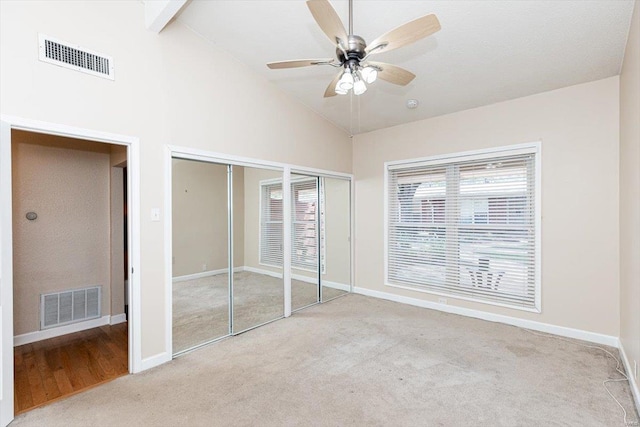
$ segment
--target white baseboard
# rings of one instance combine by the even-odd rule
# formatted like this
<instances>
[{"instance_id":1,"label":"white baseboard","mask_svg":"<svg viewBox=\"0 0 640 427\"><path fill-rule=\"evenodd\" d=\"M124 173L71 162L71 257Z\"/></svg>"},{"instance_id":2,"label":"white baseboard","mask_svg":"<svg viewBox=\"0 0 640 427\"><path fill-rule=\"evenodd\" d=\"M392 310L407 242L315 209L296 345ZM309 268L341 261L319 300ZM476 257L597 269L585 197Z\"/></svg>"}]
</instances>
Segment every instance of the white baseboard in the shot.
<instances>
[{"instance_id":1,"label":"white baseboard","mask_svg":"<svg viewBox=\"0 0 640 427\"><path fill-rule=\"evenodd\" d=\"M85 330L110 324L111 320L111 315L106 315L99 318L76 323L54 328L32 332L14 336L14 346L18 346L64 335Z\"/></svg>"},{"instance_id":2,"label":"white baseboard","mask_svg":"<svg viewBox=\"0 0 640 427\"><path fill-rule=\"evenodd\" d=\"M264 269L257 268L253 267L245 266L241 268L245 271L252 272L257 274L261 274L282 279L282 274L280 273ZM322 280L322 285L328 287L346 291L346 292L350 292L350 286L345 284L340 283L331 281ZM297 274L292 274L291 276L292 280L296 280L308 283L316 284L317 279L313 277Z\"/></svg>"},{"instance_id":3,"label":"white baseboard","mask_svg":"<svg viewBox=\"0 0 640 427\"><path fill-rule=\"evenodd\" d=\"M136 373L144 371L150 369L168 362L172 360L172 356L170 353L164 352L157 355L142 359L139 367L140 369L136 371Z\"/></svg>"},{"instance_id":4,"label":"white baseboard","mask_svg":"<svg viewBox=\"0 0 640 427\"><path fill-rule=\"evenodd\" d=\"M181 276L173 277L172 282L177 283L175 282L180 282L192 280L206 277L221 274L227 273L227 269L220 269L218 270L213 270L207 271L186 275Z\"/></svg>"},{"instance_id":5,"label":"white baseboard","mask_svg":"<svg viewBox=\"0 0 640 427\"><path fill-rule=\"evenodd\" d=\"M548 324L540 322L523 319L455 306L442 304L410 297L358 287L354 287L354 293L407 304L439 311L471 317L489 321L502 323L565 337L577 339L618 348L619 342L617 337L576 329Z\"/></svg>"},{"instance_id":6,"label":"white baseboard","mask_svg":"<svg viewBox=\"0 0 640 427\"><path fill-rule=\"evenodd\" d=\"M638 386L638 383L634 375L634 371L633 367L630 362L623 345L621 340L619 340L619 345L618 345L623 363L629 380L629 384L633 395L637 411L640 413L640 390Z\"/></svg>"},{"instance_id":7,"label":"white baseboard","mask_svg":"<svg viewBox=\"0 0 640 427\"><path fill-rule=\"evenodd\" d=\"M337 282L322 280L322 286L340 290L347 292L351 292L351 288L349 285Z\"/></svg>"},{"instance_id":8,"label":"white baseboard","mask_svg":"<svg viewBox=\"0 0 640 427\"><path fill-rule=\"evenodd\" d=\"M281 279L283 278L283 274L280 272L276 272L264 269L257 268L248 266L243 266L243 271L251 272Z\"/></svg>"},{"instance_id":9,"label":"white baseboard","mask_svg":"<svg viewBox=\"0 0 640 427\"><path fill-rule=\"evenodd\" d=\"M110 325L114 325L126 322L127 321L127 317L125 313L120 313L122 314L112 315L110 318Z\"/></svg>"},{"instance_id":10,"label":"white baseboard","mask_svg":"<svg viewBox=\"0 0 640 427\"><path fill-rule=\"evenodd\" d=\"M332 281L322 280L321 283L323 287L327 287L345 291L348 292L350 291L350 286L348 285ZM296 274L292 274L291 279L296 280L308 283L315 284L317 279L314 277L310 277Z\"/></svg>"}]
</instances>

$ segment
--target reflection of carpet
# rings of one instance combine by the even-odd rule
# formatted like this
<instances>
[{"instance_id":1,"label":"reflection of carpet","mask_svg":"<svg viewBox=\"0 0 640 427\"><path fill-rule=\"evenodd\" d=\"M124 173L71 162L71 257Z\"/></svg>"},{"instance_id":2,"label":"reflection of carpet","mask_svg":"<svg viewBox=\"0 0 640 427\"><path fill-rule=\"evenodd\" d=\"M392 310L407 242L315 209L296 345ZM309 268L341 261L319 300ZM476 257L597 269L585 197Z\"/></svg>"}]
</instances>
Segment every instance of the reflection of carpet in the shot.
<instances>
[{"instance_id":1,"label":"reflection of carpet","mask_svg":"<svg viewBox=\"0 0 640 427\"><path fill-rule=\"evenodd\" d=\"M228 278L227 273L198 279L173 283L173 352L178 352L222 336L229 334L229 311ZM284 313L284 295L282 279L250 272L234 273L234 331L239 332L254 326L282 317ZM292 279L292 306L293 310L315 303L317 299L317 285ZM345 292L340 290L324 287L323 296L326 301Z\"/></svg>"}]
</instances>

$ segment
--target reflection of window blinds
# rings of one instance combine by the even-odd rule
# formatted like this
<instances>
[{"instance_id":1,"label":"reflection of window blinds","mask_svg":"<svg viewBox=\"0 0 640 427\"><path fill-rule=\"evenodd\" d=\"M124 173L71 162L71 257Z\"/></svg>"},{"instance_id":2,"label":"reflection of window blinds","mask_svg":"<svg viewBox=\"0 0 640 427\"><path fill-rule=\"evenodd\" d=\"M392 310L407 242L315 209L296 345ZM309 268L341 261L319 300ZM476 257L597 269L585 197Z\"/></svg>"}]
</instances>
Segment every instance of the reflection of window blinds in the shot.
<instances>
[{"instance_id":1,"label":"reflection of window blinds","mask_svg":"<svg viewBox=\"0 0 640 427\"><path fill-rule=\"evenodd\" d=\"M261 211L260 215L261 221L261 226L260 259L260 263L270 265L281 267L283 263L283 249L282 245L283 239L283 206L282 183L274 183L261 185Z\"/></svg>"},{"instance_id":2,"label":"reflection of window blinds","mask_svg":"<svg viewBox=\"0 0 640 427\"><path fill-rule=\"evenodd\" d=\"M317 241L318 225L318 179L312 179L292 183L292 223L293 227L292 234L292 258L291 263L293 267L302 268L310 270L317 271L318 263L318 245Z\"/></svg>"},{"instance_id":3,"label":"reflection of window blinds","mask_svg":"<svg viewBox=\"0 0 640 427\"><path fill-rule=\"evenodd\" d=\"M459 160L398 164L388 166L387 283L457 295L519 307L535 308L539 297L539 288L536 276L535 152L516 155L506 155L474 160Z\"/></svg>"}]
</instances>

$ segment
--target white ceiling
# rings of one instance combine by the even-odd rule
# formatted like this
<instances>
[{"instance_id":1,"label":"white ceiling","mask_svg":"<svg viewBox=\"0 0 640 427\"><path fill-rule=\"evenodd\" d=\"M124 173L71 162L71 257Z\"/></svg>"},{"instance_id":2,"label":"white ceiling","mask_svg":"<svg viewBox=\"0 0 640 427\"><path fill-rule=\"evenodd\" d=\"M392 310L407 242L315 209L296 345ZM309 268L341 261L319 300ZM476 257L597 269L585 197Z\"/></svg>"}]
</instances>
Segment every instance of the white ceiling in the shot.
<instances>
[{"instance_id":1,"label":"white ceiling","mask_svg":"<svg viewBox=\"0 0 640 427\"><path fill-rule=\"evenodd\" d=\"M328 58L335 56L333 45L316 24L303 0L267 1L218 0L206 1L194 0L185 7L177 19L222 49L227 51L280 88L351 134L356 134L612 76L619 74L634 4L632 0L576 1L412 1L354 0L354 33L369 41L389 30L425 14L435 13L441 22L442 31L406 47L376 56L375 61L388 62L408 69L417 75L416 79L404 88L379 80L372 84L364 95L323 98L324 90L337 71L333 67L321 66L283 70L271 70L266 67L267 62L295 59ZM348 1L331 0L332 4L348 30ZM419 99L420 105L416 110L406 109L405 102L411 98Z\"/></svg>"}]
</instances>

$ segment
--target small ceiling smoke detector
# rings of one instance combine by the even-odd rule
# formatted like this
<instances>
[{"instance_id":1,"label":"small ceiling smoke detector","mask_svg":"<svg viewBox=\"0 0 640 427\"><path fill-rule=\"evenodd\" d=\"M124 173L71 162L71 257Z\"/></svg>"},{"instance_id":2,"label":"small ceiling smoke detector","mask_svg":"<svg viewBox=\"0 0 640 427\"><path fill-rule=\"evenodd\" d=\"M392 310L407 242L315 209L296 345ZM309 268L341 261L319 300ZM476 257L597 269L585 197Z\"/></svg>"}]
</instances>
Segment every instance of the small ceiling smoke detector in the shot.
<instances>
[{"instance_id":1,"label":"small ceiling smoke detector","mask_svg":"<svg viewBox=\"0 0 640 427\"><path fill-rule=\"evenodd\" d=\"M408 99L406 103L406 107L409 109L415 109L417 108L419 104L418 100L414 99Z\"/></svg>"}]
</instances>

